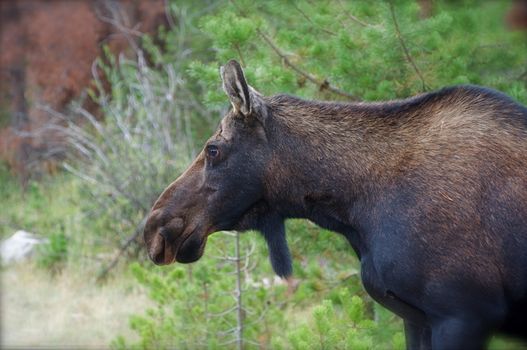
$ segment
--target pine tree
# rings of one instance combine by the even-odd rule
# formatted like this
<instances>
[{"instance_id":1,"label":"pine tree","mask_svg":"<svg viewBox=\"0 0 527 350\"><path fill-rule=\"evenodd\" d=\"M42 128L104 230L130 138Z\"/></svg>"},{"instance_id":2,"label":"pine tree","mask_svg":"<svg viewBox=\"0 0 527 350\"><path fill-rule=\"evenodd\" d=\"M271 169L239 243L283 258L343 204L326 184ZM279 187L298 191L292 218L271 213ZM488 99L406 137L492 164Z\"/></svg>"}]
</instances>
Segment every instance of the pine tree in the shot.
<instances>
[{"instance_id":1,"label":"pine tree","mask_svg":"<svg viewBox=\"0 0 527 350\"><path fill-rule=\"evenodd\" d=\"M216 56L212 63L195 62L191 67L191 73L202 81L207 90L206 101L211 105L224 104L224 95L218 88L217 65L233 58L239 60L246 69L249 82L266 94L285 92L309 98L340 100L378 100L404 97L449 85L469 83L494 87L525 103L527 99L525 72L527 68L525 54L527 45L523 34L507 32L501 15L505 13L506 2L442 1L434 2L432 16L421 19L418 2L406 0L384 2L327 0L323 1L263 1L233 0L218 8L218 12L201 20L201 28L212 40Z\"/></svg>"}]
</instances>

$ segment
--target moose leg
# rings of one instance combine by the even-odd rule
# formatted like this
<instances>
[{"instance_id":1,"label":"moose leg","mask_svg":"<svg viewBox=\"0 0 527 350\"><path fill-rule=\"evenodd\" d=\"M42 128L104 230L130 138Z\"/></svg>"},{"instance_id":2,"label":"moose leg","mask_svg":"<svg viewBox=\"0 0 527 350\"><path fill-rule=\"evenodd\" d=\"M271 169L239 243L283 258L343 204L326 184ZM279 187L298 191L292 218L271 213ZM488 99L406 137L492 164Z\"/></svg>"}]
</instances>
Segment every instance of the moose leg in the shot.
<instances>
[{"instance_id":1,"label":"moose leg","mask_svg":"<svg viewBox=\"0 0 527 350\"><path fill-rule=\"evenodd\" d=\"M404 321L404 326L406 342L406 348L409 350L428 350L432 348L431 339L431 331L429 327L425 326L421 326L411 322L407 320Z\"/></svg>"},{"instance_id":2,"label":"moose leg","mask_svg":"<svg viewBox=\"0 0 527 350\"><path fill-rule=\"evenodd\" d=\"M453 349L476 350L484 349L486 345L486 341L488 336L488 332L477 319L473 319L449 318L435 323L432 327L432 348L435 350L449 350Z\"/></svg>"}]
</instances>

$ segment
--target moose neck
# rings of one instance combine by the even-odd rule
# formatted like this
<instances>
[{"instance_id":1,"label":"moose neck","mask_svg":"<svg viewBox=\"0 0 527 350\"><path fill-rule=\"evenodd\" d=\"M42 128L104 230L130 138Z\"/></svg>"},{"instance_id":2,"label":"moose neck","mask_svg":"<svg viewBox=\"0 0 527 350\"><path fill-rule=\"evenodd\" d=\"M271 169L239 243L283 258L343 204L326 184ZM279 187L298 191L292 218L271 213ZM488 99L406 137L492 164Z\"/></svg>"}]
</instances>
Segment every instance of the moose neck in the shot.
<instances>
[{"instance_id":1,"label":"moose neck","mask_svg":"<svg viewBox=\"0 0 527 350\"><path fill-rule=\"evenodd\" d=\"M295 217L308 218L321 226L344 234L350 239L349 235L355 235L360 229L360 220L368 215L368 209L374 200L379 188L386 185L396 175L408 139L399 130L402 124L410 123L411 113L398 113L400 102L381 104L343 104L311 101L307 101L288 96L279 95L269 98L268 102L271 107L272 115L266 128L270 142L273 146L273 155L268 168L267 180L268 200L285 217ZM351 242L357 250L360 244Z\"/></svg>"}]
</instances>

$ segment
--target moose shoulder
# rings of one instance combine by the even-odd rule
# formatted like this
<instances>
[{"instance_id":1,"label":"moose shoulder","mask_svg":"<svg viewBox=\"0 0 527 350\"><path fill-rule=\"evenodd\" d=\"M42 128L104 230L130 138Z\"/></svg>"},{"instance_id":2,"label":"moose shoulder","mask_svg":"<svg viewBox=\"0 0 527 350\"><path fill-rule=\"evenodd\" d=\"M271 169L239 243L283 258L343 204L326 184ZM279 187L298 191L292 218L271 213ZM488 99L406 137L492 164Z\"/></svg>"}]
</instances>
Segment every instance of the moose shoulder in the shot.
<instances>
[{"instance_id":1,"label":"moose shoulder","mask_svg":"<svg viewBox=\"0 0 527 350\"><path fill-rule=\"evenodd\" d=\"M267 241L274 270L281 276L291 275L291 260L285 236L284 219L294 217L307 218L321 226L343 234L360 256L362 280L369 295L404 319L408 349L482 349L491 334L501 332L527 339L527 109L501 93L476 86L453 87L407 99L382 103L340 103L309 101L285 95L265 97L249 86L238 62L230 61L221 70L224 89L233 106L190 167L163 192L153 207L145 227L144 236L150 257L158 264L196 262L202 255L208 235L219 230L259 230Z\"/></svg>"}]
</instances>

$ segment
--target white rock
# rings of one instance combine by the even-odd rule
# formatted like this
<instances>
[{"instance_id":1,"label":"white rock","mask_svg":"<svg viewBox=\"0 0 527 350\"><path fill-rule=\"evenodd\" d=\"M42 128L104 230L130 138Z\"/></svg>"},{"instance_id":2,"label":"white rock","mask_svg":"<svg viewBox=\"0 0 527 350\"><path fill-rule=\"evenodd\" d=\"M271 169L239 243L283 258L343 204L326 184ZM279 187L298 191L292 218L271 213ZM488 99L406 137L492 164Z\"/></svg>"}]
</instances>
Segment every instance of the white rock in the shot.
<instances>
[{"instance_id":1,"label":"white rock","mask_svg":"<svg viewBox=\"0 0 527 350\"><path fill-rule=\"evenodd\" d=\"M37 245L47 242L47 239L40 238L34 234L21 230L19 230L10 237L1 243L0 248L0 255L3 264L7 264L21 261L27 259L34 251Z\"/></svg>"}]
</instances>

